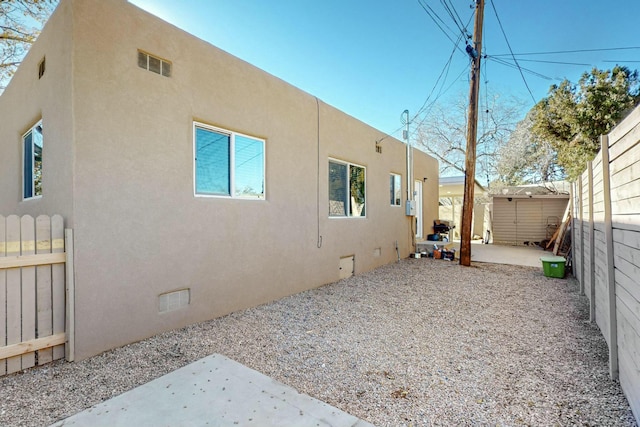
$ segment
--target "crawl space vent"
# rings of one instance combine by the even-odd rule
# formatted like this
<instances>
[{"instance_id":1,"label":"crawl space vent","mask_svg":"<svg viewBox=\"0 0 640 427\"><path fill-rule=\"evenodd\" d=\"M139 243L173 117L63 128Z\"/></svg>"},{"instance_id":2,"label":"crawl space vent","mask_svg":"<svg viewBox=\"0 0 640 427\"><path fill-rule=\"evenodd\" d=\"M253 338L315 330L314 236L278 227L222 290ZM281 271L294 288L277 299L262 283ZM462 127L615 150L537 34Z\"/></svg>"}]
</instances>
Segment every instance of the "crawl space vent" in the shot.
<instances>
[{"instance_id":1,"label":"crawl space vent","mask_svg":"<svg viewBox=\"0 0 640 427\"><path fill-rule=\"evenodd\" d=\"M176 291L161 294L159 296L159 312L162 313L173 311L188 306L190 302L190 289L184 289Z\"/></svg>"}]
</instances>

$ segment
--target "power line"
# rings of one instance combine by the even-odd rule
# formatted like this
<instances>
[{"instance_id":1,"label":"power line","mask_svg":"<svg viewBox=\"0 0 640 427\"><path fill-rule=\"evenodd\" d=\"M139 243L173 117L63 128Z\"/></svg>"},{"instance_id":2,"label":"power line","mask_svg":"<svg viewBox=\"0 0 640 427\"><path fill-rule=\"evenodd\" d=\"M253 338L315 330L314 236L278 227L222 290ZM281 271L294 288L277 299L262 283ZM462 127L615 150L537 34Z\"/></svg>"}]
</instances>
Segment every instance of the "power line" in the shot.
<instances>
[{"instance_id":1,"label":"power line","mask_svg":"<svg viewBox=\"0 0 640 427\"><path fill-rule=\"evenodd\" d=\"M456 49L467 56L466 52L459 46L462 39L468 37L466 29L469 25L473 16L472 15L465 26L462 26L462 21L458 13L452 5L446 4L446 0L441 0L441 2L456 25L460 32L455 42L449 33L441 26L446 27L451 33L455 33L436 12L434 9L422 0L417 0L420 5L434 22L438 27L453 44L453 49L449 57L429 94L420 108L409 121L412 122L436 103L440 96L447 92L467 70L466 67L453 81L447 88L443 90ZM376 142L379 143L401 130L405 126L401 126L391 133L386 135ZM430 103L429 101L440 83L440 89L435 97ZM426 115L416 126L417 127L423 124L426 119Z\"/></svg>"},{"instance_id":2,"label":"power line","mask_svg":"<svg viewBox=\"0 0 640 427\"><path fill-rule=\"evenodd\" d=\"M462 22L463 22L456 9L451 2L451 0L448 0L451 8L454 12L459 22L462 24ZM471 38L471 34L468 33L468 30L467 30L473 16L472 14L471 16L467 23L464 27L463 30L468 38L470 39Z\"/></svg>"},{"instance_id":3,"label":"power line","mask_svg":"<svg viewBox=\"0 0 640 427\"><path fill-rule=\"evenodd\" d=\"M423 112L433 106L442 95L447 92L466 71L466 65L463 70L443 92L442 88L444 85L456 50L460 50L459 45L463 35L460 34L457 41L454 43L454 47L449 57L429 94L420 108L410 120L410 123L420 116ZM430 100L444 74L444 78L439 91L434 100L429 103ZM376 142L379 143L396 133L405 127L403 125ZM426 116L414 127L416 128L423 124L426 119ZM471 21L471 17L467 23L467 27Z\"/></svg>"},{"instance_id":4,"label":"power line","mask_svg":"<svg viewBox=\"0 0 640 427\"><path fill-rule=\"evenodd\" d=\"M535 105L537 102L525 78L522 70L516 59L505 32L493 0L490 0L493 9L498 23L502 33L504 37L512 57L519 71L524 83L534 102Z\"/></svg>"},{"instance_id":5,"label":"power line","mask_svg":"<svg viewBox=\"0 0 640 427\"><path fill-rule=\"evenodd\" d=\"M425 109L428 102L435 90L444 74L445 78L443 81L443 85L446 78L446 74L447 76L451 65L453 57L458 46L457 44L456 44L448 59L443 69L437 79L431 91L425 100L422 106L416 113L414 118L418 116ZM438 98L442 90L436 95L436 99ZM461 41L459 36L458 43Z\"/></svg>"},{"instance_id":6,"label":"power line","mask_svg":"<svg viewBox=\"0 0 640 427\"><path fill-rule=\"evenodd\" d=\"M640 49L640 47L617 47L613 48L606 48L590 49L568 50L559 51L539 52L517 53L501 54L491 55L495 57L504 56L514 56L537 55L545 55L558 54L575 53L594 52L609 51L632 50Z\"/></svg>"},{"instance_id":7,"label":"power line","mask_svg":"<svg viewBox=\"0 0 640 427\"><path fill-rule=\"evenodd\" d=\"M528 59L524 59L520 58L519 61L522 62L527 62L546 63L553 64L568 65L585 66L589 66L593 64L583 63L570 62L558 61L538 60Z\"/></svg>"},{"instance_id":8,"label":"power line","mask_svg":"<svg viewBox=\"0 0 640 427\"><path fill-rule=\"evenodd\" d=\"M438 20L452 33L455 33L440 17L428 4L424 4L424 0L418 0L418 2L425 11L438 27L453 44L457 47L457 44L451 37L449 33L443 29ZM462 53L466 55L466 53L460 48L458 48Z\"/></svg>"},{"instance_id":9,"label":"power line","mask_svg":"<svg viewBox=\"0 0 640 427\"><path fill-rule=\"evenodd\" d=\"M538 77L548 80L554 80L554 79L550 77L524 67L519 67L509 62L499 58L496 58L492 56L488 56L487 59L492 60L500 64L529 73Z\"/></svg>"},{"instance_id":10,"label":"power line","mask_svg":"<svg viewBox=\"0 0 640 427\"><path fill-rule=\"evenodd\" d=\"M455 52L462 38L467 36L462 32L458 37L458 39L450 55L448 60L436 81L431 91L425 100L421 108L417 111L412 120L412 121L429 108L431 108L437 102L441 95L447 92L466 71L466 65L463 70L443 92L443 89ZM435 98L427 107L427 105L430 99L438 85L443 75L446 75ZM473 17L472 14L464 28L468 27ZM425 116L416 127L422 125L426 119L426 114Z\"/></svg>"},{"instance_id":11,"label":"power line","mask_svg":"<svg viewBox=\"0 0 640 427\"><path fill-rule=\"evenodd\" d=\"M444 7L447 12L458 28L461 33L465 35L465 37L469 38L468 31L467 33L466 27L462 27L462 21L459 16L455 8L452 4L448 4L446 0L439 0Z\"/></svg>"},{"instance_id":12,"label":"power line","mask_svg":"<svg viewBox=\"0 0 640 427\"><path fill-rule=\"evenodd\" d=\"M468 72L468 67L465 65L463 69L456 77L448 87L443 91L441 90L433 101L430 102L428 106L426 104L427 100L423 106L420 111L421 113L429 109L434 106L439 99L441 95L443 95L449 91L456 83L458 79ZM424 117L415 127L415 129L420 127L427 119L427 115L426 112ZM414 129L413 136L416 131Z\"/></svg>"}]
</instances>

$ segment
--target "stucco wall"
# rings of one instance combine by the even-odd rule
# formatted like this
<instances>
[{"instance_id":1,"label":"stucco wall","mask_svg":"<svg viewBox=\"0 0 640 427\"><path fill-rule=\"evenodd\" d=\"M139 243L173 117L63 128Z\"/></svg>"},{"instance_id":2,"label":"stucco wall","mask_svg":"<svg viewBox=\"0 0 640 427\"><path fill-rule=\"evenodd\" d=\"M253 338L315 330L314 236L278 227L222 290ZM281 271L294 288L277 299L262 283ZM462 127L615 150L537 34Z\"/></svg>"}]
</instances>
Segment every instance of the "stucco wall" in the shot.
<instances>
[{"instance_id":1,"label":"stucco wall","mask_svg":"<svg viewBox=\"0 0 640 427\"><path fill-rule=\"evenodd\" d=\"M58 13L51 18L43 30L37 43L33 46L0 98L0 214L30 214L34 216L42 214L62 214L68 226L72 224L72 168L73 162L72 129L71 66L71 35L72 23L69 3L63 2ZM43 197L23 200L22 169L23 160L22 135L42 119L43 133ZM45 57L45 74L39 79L38 64Z\"/></svg>"},{"instance_id":2,"label":"stucco wall","mask_svg":"<svg viewBox=\"0 0 640 427\"><path fill-rule=\"evenodd\" d=\"M80 359L157 333L232 312L338 280L340 256L354 256L356 274L396 260L396 241L403 258L411 251L410 219L405 214L405 190L401 208L389 205L389 173L401 173L403 190L406 184L405 144L387 137L382 144L382 153L376 153L375 142L386 135L308 94L121 0L63 0L53 19L68 24L35 47L44 53L63 51L72 62L59 108L68 114L59 120L66 133L45 135L60 156L73 166L73 183L66 177L61 200L67 202L73 193L72 212L58 204L42 206L50 213L61 213L74 220L75 255L76 359ZM265 139L266 201L194 197L193 121ZM330 157L366 167L366 218L328 218L328 162ZM424 190L425 227L437 216L438 163L423 153L415 152L415 177L428 177ZM137 67L138 48L172 62L172 75L168 78ZM191 299L186 308L159 314L158 294L188 288ZM46 101L35 100L33 110ZM5 205L11 214L15 205ZM68 116L72 107L73 122Z\"/></svg>"}]
</instances>

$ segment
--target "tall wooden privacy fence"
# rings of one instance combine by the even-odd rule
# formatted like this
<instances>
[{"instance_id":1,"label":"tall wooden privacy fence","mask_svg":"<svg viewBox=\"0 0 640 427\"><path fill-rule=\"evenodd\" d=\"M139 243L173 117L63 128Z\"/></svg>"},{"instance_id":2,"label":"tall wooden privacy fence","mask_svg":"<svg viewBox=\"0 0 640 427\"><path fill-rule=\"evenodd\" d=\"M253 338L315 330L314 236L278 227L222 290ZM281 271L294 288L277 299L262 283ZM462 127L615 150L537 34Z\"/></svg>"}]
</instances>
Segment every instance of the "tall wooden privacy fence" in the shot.
<instances>
[{"instance_id":1,"label":"tall wooden privacy fence","mask_svg":"<svg viewBox=\"0 0 640 427\"><path fill-rule=\"evenodd\" d=\"M66 276L73 277L64 270L72 270L72 263L70 258L71 230L64 230L63 218L57 214L51 217L43 215L36 217L11 215L7 217L0 216L0 376L63 358L73 359L73 343L68 341L67 312L72 308L72 304L67 304Z\"/></svg>"},{"instance_id":2,"label":"tall wooden privacy fence","mask_svg":"<svg viewBox=\"0 0 640 427\"><path fill-rule=\"evenodd\" d=\"M589 298L591 319L598 325L609 347L609 365L612 378L618 377L636 418L640 423L640 161L640 106L607 135L601 137L601 150L573 186L573 233L574 273L580 284L580 290Z\"/></svg>"}]
</instances>

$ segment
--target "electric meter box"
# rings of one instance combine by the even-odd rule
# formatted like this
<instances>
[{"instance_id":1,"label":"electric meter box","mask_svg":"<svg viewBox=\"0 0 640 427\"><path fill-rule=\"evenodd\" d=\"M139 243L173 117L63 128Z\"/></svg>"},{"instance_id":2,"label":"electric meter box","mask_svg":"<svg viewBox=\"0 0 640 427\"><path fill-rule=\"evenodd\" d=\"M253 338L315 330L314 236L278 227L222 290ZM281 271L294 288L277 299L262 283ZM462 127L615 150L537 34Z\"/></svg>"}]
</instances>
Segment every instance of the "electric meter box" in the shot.
<instances>
[{"instance_id":1,"label":"electric meter box","mask_svg":"<svg viewBox=\"0 0 640 427\"><path fill-rule=\"evenodd\" d=\"M406 205L406 215L409 216L415 216L416 214L416 202L413 200L407 200Z\"/></svg>"}]
</instances>

